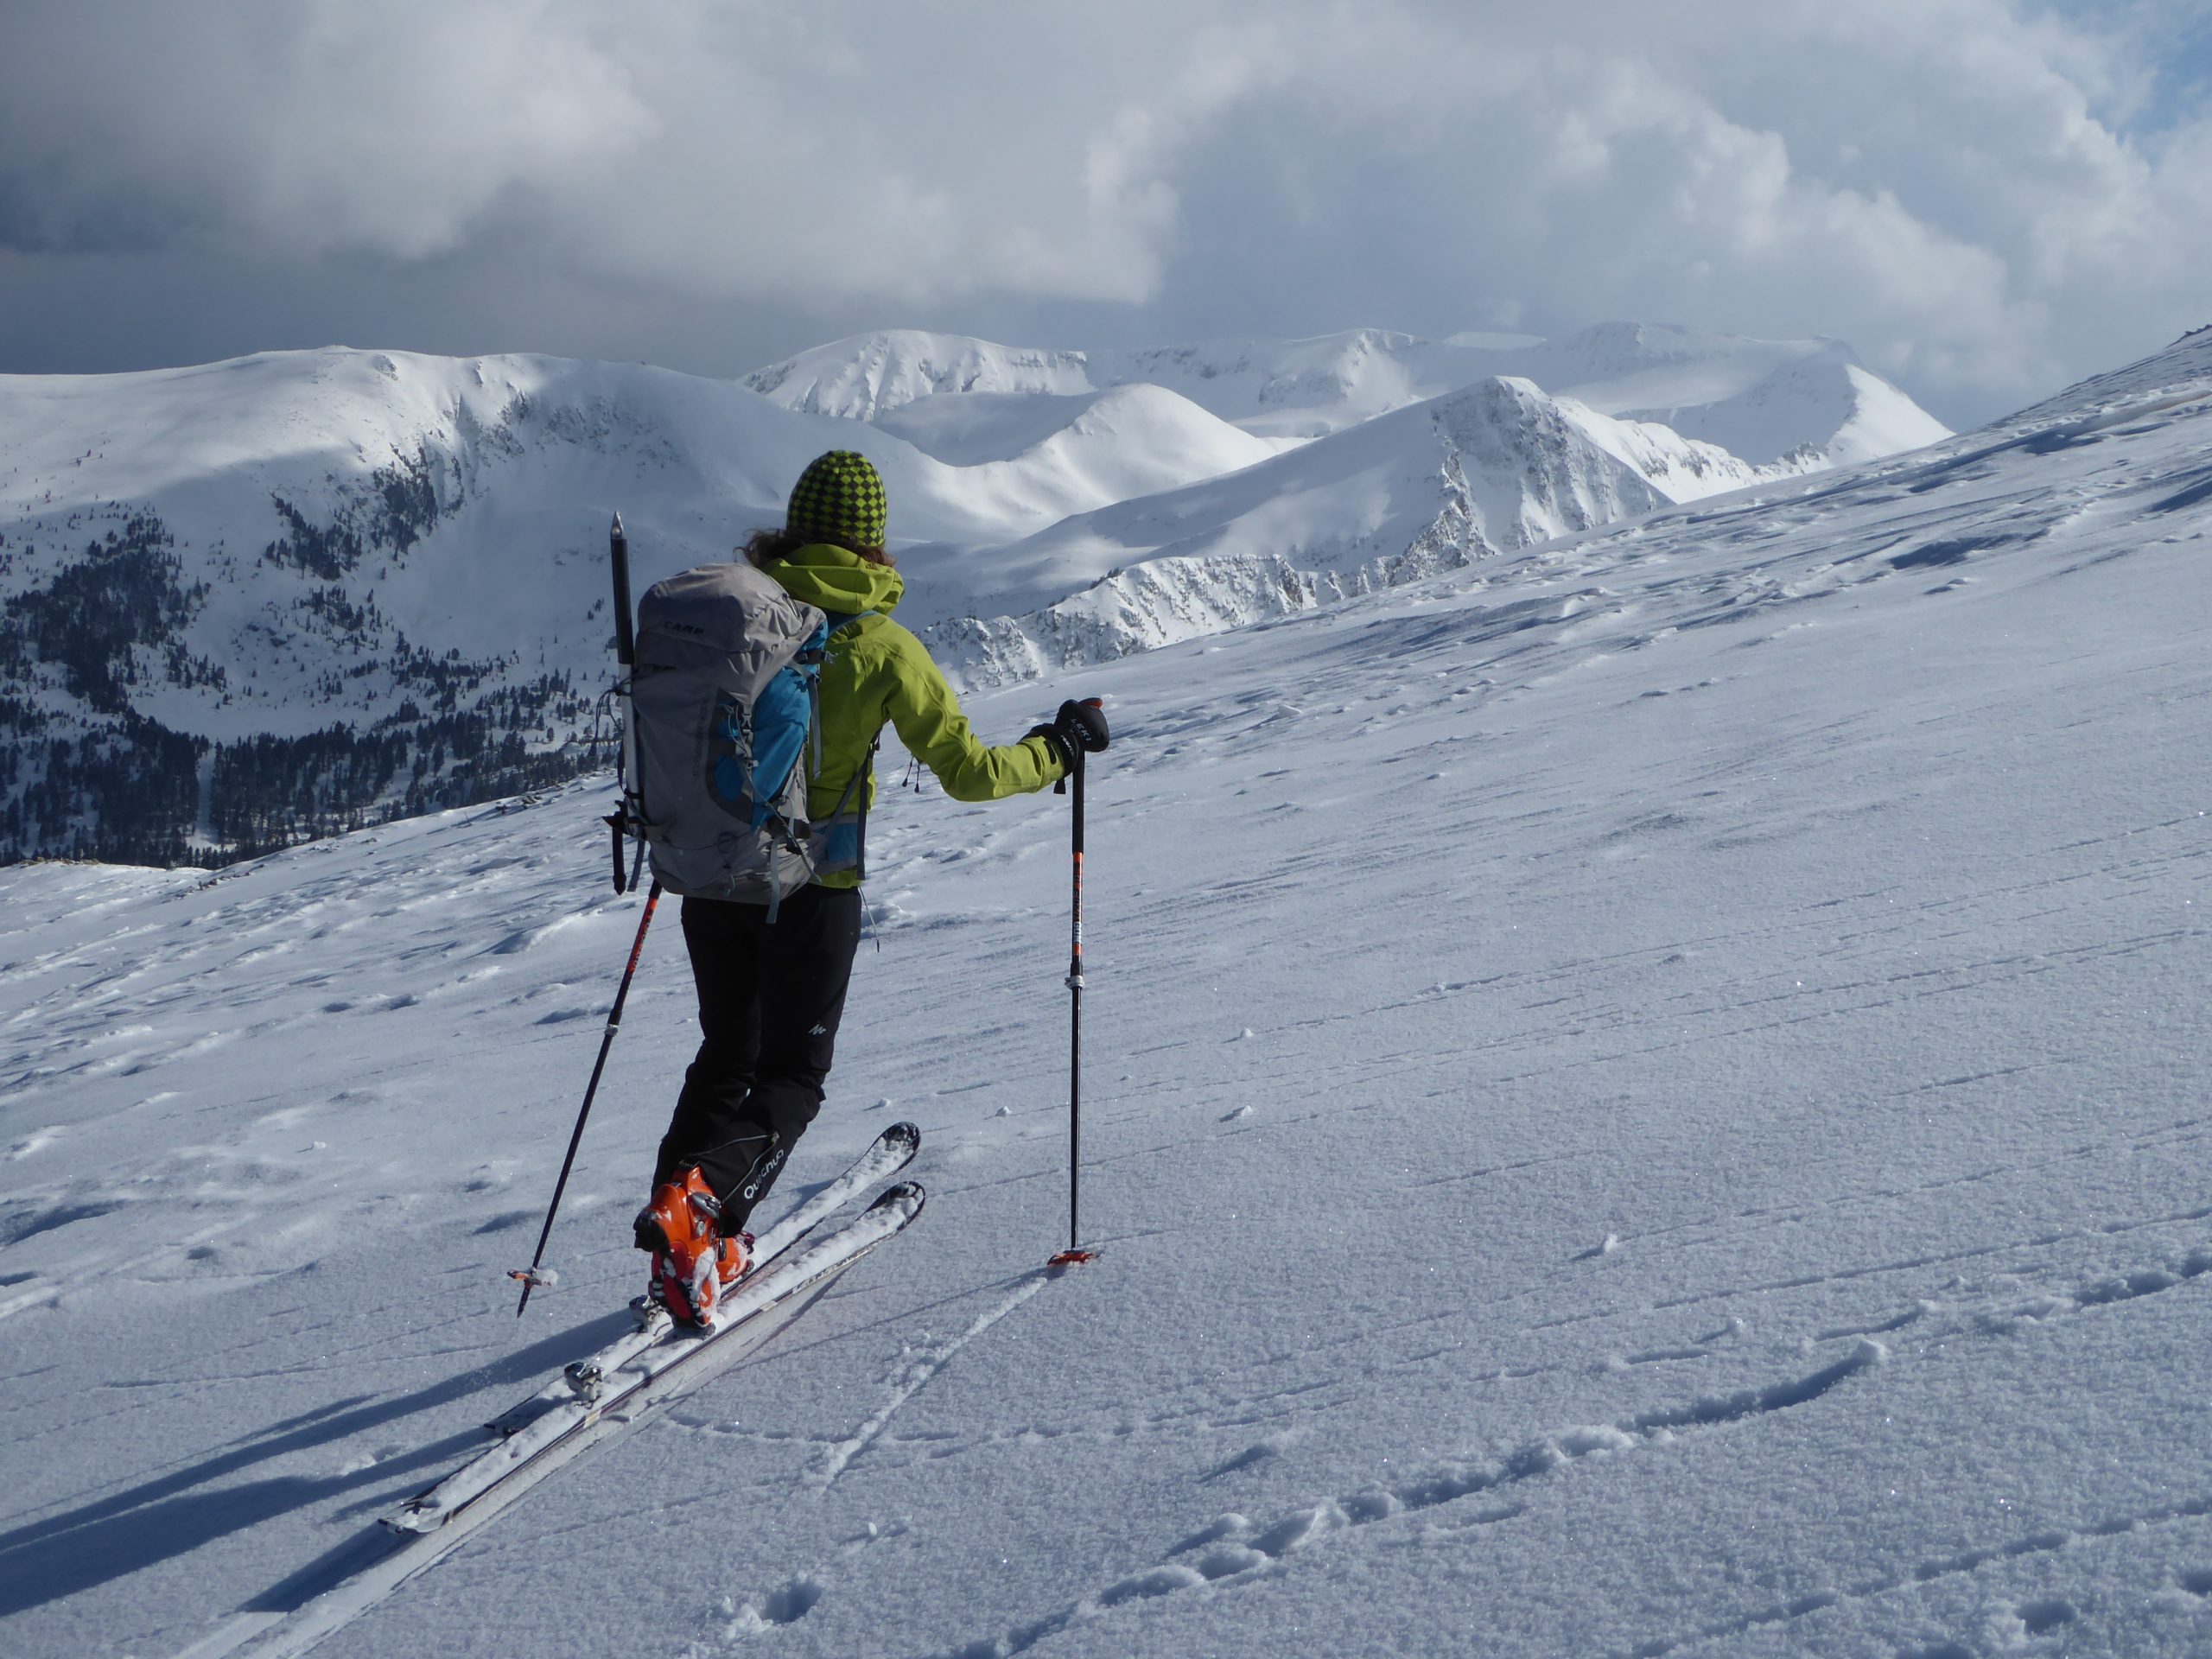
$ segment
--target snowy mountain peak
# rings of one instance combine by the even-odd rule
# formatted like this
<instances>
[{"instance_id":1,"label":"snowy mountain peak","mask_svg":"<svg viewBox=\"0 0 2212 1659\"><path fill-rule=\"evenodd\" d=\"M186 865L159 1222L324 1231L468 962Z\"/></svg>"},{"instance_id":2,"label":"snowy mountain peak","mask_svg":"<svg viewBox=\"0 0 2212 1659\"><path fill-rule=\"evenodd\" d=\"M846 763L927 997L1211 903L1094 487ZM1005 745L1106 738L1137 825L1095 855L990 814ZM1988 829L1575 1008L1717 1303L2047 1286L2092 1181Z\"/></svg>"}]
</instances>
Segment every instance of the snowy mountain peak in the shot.
<instances>
[{"instance_id":1,"label":"snowy mountain peak","mask_svg":"<svg viewBox=\"0 0 2212 1659\"><path fill-rule=\"evenodd\" d=\"M1751 356L1765 362L1781 357L1834 356L1853 363L1857 360L1847 344L1830 337L1777 340L1758 340L1692 329L1680 325L1616 320L1597 324L1560 339L1554 346L1560 359L1582 364L1590 373L1624 372L1657 364Z\"/></svg>"},{"instance_id":2,"label":"snowy mountain peak","mask_svg":"<svg viewBox=\"0 0 2212 1659\"><path fill-rule=\"evenodd\" d=\"M948 618L928 635L941 658L970 685L1004 683L1294 613L1352 594L1388 588L1652 511L1676 499L1644 472L1688 471L1707 454L1737 469L1724 488L1754 476L1743 464L1666 435L1667 442L1552 397L1527 379L1493 378L1338 432L1229 475L1074 516L995 553L974 616Z\"/></svg>"},{"instance_id":3,"label":"snowy mountain peak","mask_svg":"<svg viewBox=\"0 0 2212 1659\"><path fill-rule=\"evenodd\" d=\"M743 385L795 411L867 421L931 395L969 393L1027 393L1065 396L1094 390L1083 352L1010 348L979 339L911 330L891 330L830 342L744 376Z\"/></svg>"}]
</instances>

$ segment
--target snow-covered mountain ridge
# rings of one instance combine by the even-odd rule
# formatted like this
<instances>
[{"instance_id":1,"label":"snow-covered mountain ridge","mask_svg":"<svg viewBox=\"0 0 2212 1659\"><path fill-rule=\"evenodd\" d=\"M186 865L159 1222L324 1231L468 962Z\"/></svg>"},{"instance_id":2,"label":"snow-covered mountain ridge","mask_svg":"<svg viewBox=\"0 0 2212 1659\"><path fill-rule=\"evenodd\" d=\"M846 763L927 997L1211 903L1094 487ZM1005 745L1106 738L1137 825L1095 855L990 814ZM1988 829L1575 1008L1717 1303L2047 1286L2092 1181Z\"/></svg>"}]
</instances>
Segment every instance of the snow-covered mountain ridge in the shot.
<instances>
[{"instance_id":1,"label":"snow-covered mountain ridge","mask_svg":"<svg viewBox=\"0 0 2212 1659\"><path fill-rule=\"evenodd\" d=\"M1799 454L1820 464L1846 465L1932 442L1949 434L1899 390L1863 367L1845 343L1834 340L1764 340L1655 325L1611 321L1554 341L1513 346L1452 344L1371 327L1302 340L1225 340L1154 348L1056 351L1006 346L969 337L894 329L828 343L747 375L747 385L790 409L880 423L890 414L932 397L1012 394L1071 395L1135 383L1167 388L1252 433L1288 442L1312 439L1496 376L1516 376L1604 414L1665 423L1762 467Z\"/></svg>"},{"instance_id":2,"label":"snow-covered mountain ridge","mask_svg":"<svg viewBox=\"0 0 2212 1659\"><path fill-rule=\"evenodd\" d=\"M2202 1062L2212 785L2212 334L1991 428L1893 461L1655 512L1268 622L972 700L988 731L1071 694L1104 696L1116 736L1090 778L1084 1201L1091 1267L1047 1277L1065 1222L1067 808L1049 794L982 807L887 789L870 863L880 948L862 950L825 1107L778 1197L806 1191L895 1116L921 1123L929 1211L753 1360L553 1479L440 1566L327 1634L317 1659L481 1650L903 1659L1512 1651L1517 1659L2194 1656L2212 1649L2212 1410L2200 1385L2212 1258ZM0 870L0 1361L10 1380L8 1479L0 1493L0 1642L20 1654L231 1653L345 1579L376 1515L481 1445L481 1424L613 1332L640 1276L627 1223L697 1033L681 944L657 921L552 1242L562 1283L517 1321L505 1270L527 1260L639 911L607 893L599 778L525 804L438 813L203 874L46 864Z\"/></svg>"},{"instance_id":3,"label":"snow-covered mountain ridge","mask_svg":"<svg viewBox=\"0 0 2212 1659\"><path fill-rule=\"evenodd\" d=\"M454 359L332 349L146 375L0 380L0 712L16 743L0 786L0 849L174 859L189 849L278 845L302 834L555 780L586 761L594 700L607 673L605 522L618 505L632 524L642 582L727 553L750 527L781 520L783 489L813 454L851 438L846 423L790 414L737 387L647 368L527 358ZM1069 412L1021 451L955 467L888 435L864 442L887 478L904 537L986 547L1128 494L1175 486L1266 455L1266 447L1155 389L1130 389Z\"/></svg>"},{"instance_id":4,"label":"snow-covered mountain ridge","mask_svg":"<svg viewBox=\"0 0 2212 1659\"><path fill-rule=\"evenodd\" d=\"M1027 614L943 621L928 634L939 656L972 683L1002 683L1288 613L1654 511L1674 500L1651 478L1675 475L1695 495L1707 482L1740 487L1757 476L1740 461L1663 432L1565 408L1526 381L1495 379L1370 421L1228 477L1073 517L999 552L1000 576L1041 593L1090 583L1071 597ZM1591 426L1607 428L1611 445L1592 442Z\"/></svg>"},{"instance_id":5,"label":"snow-covered mountain ridge","mask_svg":"<svg viewBox=\"0 0 2212 1659\"><path fill-rule=\"evenodd\" d=\"M0 777L0 857L89 852L150 860L217 859L326 831L556 781L592 761L595 697L607 674L603 526L618 506L632 526L642 582L727 552L748 529L781 518L781 492L810 456L837 443L863 448L885 474L910 592L901 619L927 630L970 684L1128 652L1294 610L1651 509L1821 464L1803 448L1756 467L1717 446L1491 373L1512 354L1369 332L1328 340L1122 353L1109 386L1077 376L1075 356L894 335L880 353L846 352L835 398L796 371L753 377L777 396L660 370L530 357L458 359L335 348L139 375L0 378L0 721L14 741ZM1595 331L1567 355L1647 391L1715 395L1808 358L1793 346ZM810 411L860 398L874 422Z\"/></svg>"}]
</instances>

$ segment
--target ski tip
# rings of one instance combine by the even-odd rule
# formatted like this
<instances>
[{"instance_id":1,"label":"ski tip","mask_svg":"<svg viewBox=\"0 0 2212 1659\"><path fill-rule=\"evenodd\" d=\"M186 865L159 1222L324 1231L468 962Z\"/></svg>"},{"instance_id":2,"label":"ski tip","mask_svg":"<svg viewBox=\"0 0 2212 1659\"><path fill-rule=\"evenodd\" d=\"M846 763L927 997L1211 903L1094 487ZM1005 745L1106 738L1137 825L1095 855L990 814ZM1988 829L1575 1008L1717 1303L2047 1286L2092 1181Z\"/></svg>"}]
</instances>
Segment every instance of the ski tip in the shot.
<instances>
[{"instance_id":1,"label":"ski tip","mask_svg":"<svg viewBox=\"0 0 2212 1659\"><path fill-rule=\"evenodd\" d=\"M918 1125L911 1122L902 1121L890 1126L883 1131L878 1140L885 1145L912 1148L918 1147L921 1136L921 1132Z\"/></svg>"},{"instance_id":2,"label":"ski tip","mask_svg":"<svg viewBox=\"0 0 2212 1659\"><path fill-rule=\"evenodd\" d=\"M925 1189L917 1182L909 1180L895 1183L880 1192L869 1206L870 1210L903 1209L909 1218L920 1211L926 1199Z\"/></svg>"}]
</instances>

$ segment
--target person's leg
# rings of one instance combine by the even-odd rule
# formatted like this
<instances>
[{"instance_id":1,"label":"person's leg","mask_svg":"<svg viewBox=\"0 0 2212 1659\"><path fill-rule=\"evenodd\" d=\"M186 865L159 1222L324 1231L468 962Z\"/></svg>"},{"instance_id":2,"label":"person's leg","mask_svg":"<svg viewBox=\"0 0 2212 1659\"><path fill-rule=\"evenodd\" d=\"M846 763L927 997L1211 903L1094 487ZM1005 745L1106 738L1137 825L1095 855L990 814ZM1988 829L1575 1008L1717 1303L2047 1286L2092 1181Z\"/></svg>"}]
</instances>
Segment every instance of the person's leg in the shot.
<instances>
[{"instance_id":1,"label":"person's leg","mask_svg":"<svg viewBox=\"0 0 2212 1659\"><path fill-rule=\"evenodd\" d=\"M793 1146L819 1112L861 931L861 904L859 891L810 886L784 899L776 924L760 929L756 995L758 1019L752 1087L741 1114L759 1133L773 1138L765 1156L740 1166L732 1160L702 1160L702 1171L724 1204L724 1230L741 1229L779 1173Z\"/></svg>"},{"instance_id":2,"label":"person's leg","mask_svg":"<svg viewBox=\"0 0 2212 1659\"><path fill-rule=\"evenodd\" d=\"M759 991L766 907L687 897L681 908L682 925L695 980L702 1040L686 1076L670 1126L659 1146L653 1179L654 1187L680 1178L683 1170L724 1152L715 1162L750 1166L742 1147L730 1142L760 1138L743 1109L753 1083L760 1028ZM709 1184L720 1189L709 1170Z\"/></svg>"}]
</instances>

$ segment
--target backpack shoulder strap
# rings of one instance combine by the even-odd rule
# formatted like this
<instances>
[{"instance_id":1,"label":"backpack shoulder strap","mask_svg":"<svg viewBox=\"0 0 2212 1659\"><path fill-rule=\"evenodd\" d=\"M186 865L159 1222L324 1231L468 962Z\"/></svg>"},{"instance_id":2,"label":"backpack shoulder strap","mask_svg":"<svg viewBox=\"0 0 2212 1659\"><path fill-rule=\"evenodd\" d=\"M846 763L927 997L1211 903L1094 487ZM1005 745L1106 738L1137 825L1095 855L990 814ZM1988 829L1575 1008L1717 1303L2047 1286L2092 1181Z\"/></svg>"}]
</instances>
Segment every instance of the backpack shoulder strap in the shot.
<instances>
[{"instance_id":1,"label":"backpack shoulder strap","mask_svg":"<svg viewBox=\"0 0 2212 1659\"><path fill-rule=\"evenodd\" d=\"M828 636L834 637L849 626L871 616L880 616L885 613L872 608L853 613L824 611L828 624Z\"/></svg>"}]
</instances>

